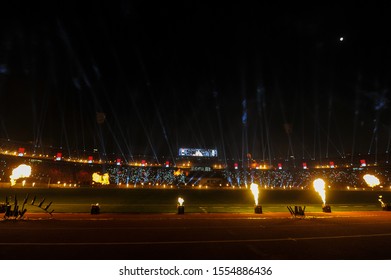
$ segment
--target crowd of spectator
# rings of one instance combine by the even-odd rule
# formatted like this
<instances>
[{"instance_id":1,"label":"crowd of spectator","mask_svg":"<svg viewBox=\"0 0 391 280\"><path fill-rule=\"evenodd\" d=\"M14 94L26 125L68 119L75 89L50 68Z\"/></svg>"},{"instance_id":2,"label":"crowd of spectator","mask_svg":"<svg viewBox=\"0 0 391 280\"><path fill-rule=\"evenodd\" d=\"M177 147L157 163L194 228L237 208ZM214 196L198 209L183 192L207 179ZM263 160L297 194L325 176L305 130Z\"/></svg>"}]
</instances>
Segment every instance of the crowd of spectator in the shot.
<instances>
[{"instance_id":1,"label":"crowd of spectator","mask_svg":"<svg viewBox=\"0 0 391 280\"><path fill-rule=\"evenodd\" d=\"M224 170L223 175L224 177L230 185L243 186L250 184L253 182L263 186L278 188L306 188L311 185L314 180L318 178L325 180L327 185L335 187L368 187L363 177L365 174L369 173L379 178L380 181L383 186L391 186L391 180L390 171L386 168L347 168L329 169L320 169L304 170L300 169L284 170Z\"/></svg>"},{"instance_id":2,"label":"crowd of spectator","mask_svg":"<svg viewBox=\"0 0 391 280\"><path fill-rule=\"evenodd\" d=\"M281 170L271 169L267 170L253 169L210 169L211 171L194 170L172 166L131 166L124 164L118 165L80 164L49 160L40 160L17 157L2 157L0 161L0 182L6 184L14 167L21 163L30 164L33 171L29 181L44 184L65 184L83 186L92 186L92 173L109 174L109 181L112 186L131 185L164 186L196 186L204 182L216 182L214 186L212 183L209 187L242 187L247 186L253 182L263 187L284 188L307 188L312 186L312 182L317 178L323 178L328 186L339 188L354 187L368 187L362 176L368 173L378 177L383 187L391 187L390 169L386 166L382 166L339 168L329 168L293 169Z\"/></svg>"},{"instance_id":3,"label":"crowd of spectator","mask_svg":"<svg viewBox=\"0 0 391 280\"><path fill-rule=\"evenodd\" d=\"M107 169L107 171L109 174L110 182L118 185L127 184L125 185L134 184L144 184L153 186L170 185L180 185L186 183L186 179L185 172L171 168L159 167L141 167L119 166L112 166Z\"/></svg>"}]
</instances>

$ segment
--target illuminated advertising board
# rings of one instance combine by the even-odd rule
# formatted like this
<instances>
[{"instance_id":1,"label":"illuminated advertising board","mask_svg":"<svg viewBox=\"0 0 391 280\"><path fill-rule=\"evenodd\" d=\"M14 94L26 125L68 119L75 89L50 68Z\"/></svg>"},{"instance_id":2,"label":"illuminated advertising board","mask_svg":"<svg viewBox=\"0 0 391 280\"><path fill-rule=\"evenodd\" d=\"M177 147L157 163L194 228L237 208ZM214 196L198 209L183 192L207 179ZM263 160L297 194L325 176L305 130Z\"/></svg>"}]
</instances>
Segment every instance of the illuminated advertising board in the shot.
<instances>
[{"instance_id":1,"label":"illuminated advertising board","mask_svg":"<svg viewBox=\"0 0 391 280\"><path fill-rule=\"evenodd\" d=\"M217 157L217 150L215 149L209 149L191 148L180 148L179 151L179 156L188 157Z\"/></svg>"}]
</instances>

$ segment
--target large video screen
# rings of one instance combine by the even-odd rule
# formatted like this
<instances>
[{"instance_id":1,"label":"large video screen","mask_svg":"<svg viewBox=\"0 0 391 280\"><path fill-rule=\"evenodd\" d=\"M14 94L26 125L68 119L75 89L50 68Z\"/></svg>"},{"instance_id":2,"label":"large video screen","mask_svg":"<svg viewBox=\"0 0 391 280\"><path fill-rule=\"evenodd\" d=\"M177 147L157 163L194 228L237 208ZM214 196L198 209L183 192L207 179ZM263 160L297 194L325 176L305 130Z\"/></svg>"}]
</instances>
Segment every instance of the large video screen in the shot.
<instances>
[{"instance_id":1,"label":"large video screen","mask_svg":"<svg viewBox=\"0 0 391 280\"><path fill-rule=\"evenodd\" d=\"M179 151L179 156L190 157L217 157L217 150L215 149L208 149L190 148L180 148Z\"/></svg>"}]
</instances>

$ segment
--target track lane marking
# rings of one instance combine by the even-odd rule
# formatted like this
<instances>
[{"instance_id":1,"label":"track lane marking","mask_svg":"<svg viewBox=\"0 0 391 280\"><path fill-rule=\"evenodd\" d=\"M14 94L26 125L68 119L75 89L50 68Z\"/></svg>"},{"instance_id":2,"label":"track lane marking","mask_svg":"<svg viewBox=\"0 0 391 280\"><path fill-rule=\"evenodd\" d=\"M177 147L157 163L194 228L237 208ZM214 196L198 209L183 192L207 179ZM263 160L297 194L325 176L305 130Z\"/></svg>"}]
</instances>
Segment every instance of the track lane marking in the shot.
<instances>
[{"instance_id":1,"label":"track lane marking","mask_svg":"<svg viewBox=\"0 0 391 280\"><path fill-rule=\"evenodd\" d=\"M107 246L118 245L161 245L184 244L192 244L231 243L246 243L269 242L274 242L289 241L293 242L310 240L343 239L354 238L361 238L386 237L391 236L391 233L382 233L378 234L368 234L352 235L330 236L308 237L287 237L283 238L261 239L252 239L230 240L215 240L185 241L152 241L144 242L146 241L134 242L52 242L54 243L46 242L9 242L11 243L1 242L0 246L92 246L103 245Z\"/></svg>"}]
</instances>

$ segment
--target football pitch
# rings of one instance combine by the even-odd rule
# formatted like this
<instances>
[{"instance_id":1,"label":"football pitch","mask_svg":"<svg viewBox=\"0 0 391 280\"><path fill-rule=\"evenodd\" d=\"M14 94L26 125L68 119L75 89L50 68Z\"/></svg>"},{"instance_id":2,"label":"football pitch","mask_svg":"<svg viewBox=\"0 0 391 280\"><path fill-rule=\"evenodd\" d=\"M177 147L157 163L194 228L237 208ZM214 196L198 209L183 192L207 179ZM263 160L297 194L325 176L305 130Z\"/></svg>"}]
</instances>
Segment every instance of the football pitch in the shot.
<instances>
[{"instance_id":1,"label":"football pitch","mask_svg":"<svg viewBox=\"0 0 391 280\"><path fill-rule=\"evenodd\" d=\"M102 213L175 213L177 210L178 196L183 198L186 213L254 213L254 196L249 189L215 189L175 188L163 189L141 188L0 188L0 203L7 201L12 204L17 200L20 206L27 198L26 208L28 212L42 212L40 208L35 206L44 200L43 205L52 202L49 210L54 210L55 213L90 213L91 205L98 203ZM261 190L259 196L259 203L262 207L264 213L271 212L287 212L287 206L306 206L306 212L322 212L322 200L314 190ZM391 191L367 189L365 190L327 190L326 195L326 203L332 207L332 211L376 211L381 209L378 199L380 195L386 203L391 201ZM35 197L35 203L30 204Z\"/></svg>"}]
</instances>

